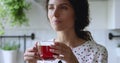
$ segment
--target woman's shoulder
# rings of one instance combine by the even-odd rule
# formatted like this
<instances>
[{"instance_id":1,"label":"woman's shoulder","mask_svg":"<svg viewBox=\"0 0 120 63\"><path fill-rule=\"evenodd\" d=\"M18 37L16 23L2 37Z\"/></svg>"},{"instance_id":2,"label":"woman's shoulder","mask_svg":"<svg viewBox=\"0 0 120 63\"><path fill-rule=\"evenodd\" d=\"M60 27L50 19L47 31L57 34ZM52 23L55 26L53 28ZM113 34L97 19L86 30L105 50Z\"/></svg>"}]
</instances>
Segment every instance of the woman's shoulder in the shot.
<instances>
[{"instance_id":1,"label":"woman's shoulder","mask_svg":"<svg viewBox=\"0 0 120 63\"><path fill-rule=\"evenodd\" d=\"M107 52L107 50L103 45L99 44L96 42L92 40L93 41L87 41L83 44L77 47L73 48L73 50L83 50L92 51L97 52L95 51L100 52L104 52L102 51Z\"/></svg>"},{"instance_id":2,"label":"woman's shoulder","mask_svg":"<svg viewBox=\"0 0 120 63\"><path fill-rule=\"evenodd\" d=\"M92 41L90 41L90 43L91 47L92 47L99 50L105 50L106 48L106 47L102 45L97 43L98 42Z\"/></svg>"},{"instance_id":3,"label":"woman's shoulder","mask_svg":"<svg viewBox=\"0 0 120 63\"><path fill-rule=\"evenodd\" d=\"M104 59L103 62L105 60L106 63L108 56L108 52L105 46L102 45L97 43L98 42L93 41L89 42L91 43L91 47L94 49L91 49L91 53L94 55L97 55L94 57L96 57L101 60L101 58Z\"/></svg>"},{"instance_id":4,"label":"woman's shoulder","mask_svg":"<svg viewBox=\"0 0 120 63\"><path fill-rule=\"evenodd\" d=\"M93 40L91 41L87 41L89 42L85 45L87 45L89 49L94 49L92 50L101 51L99 52L103 51L107 51L105 46L104 46L100 44L99 44Z\"/></svg>"}]
</instances>

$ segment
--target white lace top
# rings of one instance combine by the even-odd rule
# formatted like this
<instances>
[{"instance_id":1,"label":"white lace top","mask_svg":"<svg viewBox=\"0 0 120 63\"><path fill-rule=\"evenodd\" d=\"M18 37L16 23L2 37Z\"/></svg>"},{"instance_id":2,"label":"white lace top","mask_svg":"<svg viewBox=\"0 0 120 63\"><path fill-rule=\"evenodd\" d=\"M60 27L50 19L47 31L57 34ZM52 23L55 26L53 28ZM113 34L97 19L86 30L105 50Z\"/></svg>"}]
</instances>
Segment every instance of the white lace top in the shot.
<instances>
[{"instance_id":1,"label":"white lace top","mask_svg":"<svg viewBox=\"0 0 120 63\"><path fill-rule=\"evenodd\" d=\"M107 63L108 55L106 48L104 46L100 45L93 41L88 41L83 44L77 47L73 48L72 49L73 52L77 58L79 62L80 63ZM61 59L57 59L53 61L38 61L38 63L59 63L57 62ZM62 60L62 63L66 63L66 62Z\"/></svg>"}]
</instances>

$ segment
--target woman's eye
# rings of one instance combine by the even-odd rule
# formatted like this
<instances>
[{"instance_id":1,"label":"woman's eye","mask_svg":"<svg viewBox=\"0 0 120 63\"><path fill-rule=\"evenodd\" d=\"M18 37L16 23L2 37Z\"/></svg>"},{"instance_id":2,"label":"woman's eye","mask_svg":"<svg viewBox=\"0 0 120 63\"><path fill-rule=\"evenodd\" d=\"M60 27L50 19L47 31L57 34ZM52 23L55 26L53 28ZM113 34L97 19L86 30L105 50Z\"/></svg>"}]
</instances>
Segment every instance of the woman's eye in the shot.
<instances>
[{"instance_id":1,"label":"woman's eye","mask_svg":"<svg viewBox=\"0 0 120 63\"><path fill-rule=\"evenodd\" d=\"M54 9L54 7L48 6L48 9Z\"/></svg>"},{"instance_id":2,"label":"woman's eye","mask_svg":"<svg viewBox=\"0 0 120 63\"><path fill-rule=\"evenodd\" d=\"M60 8L65 10L69 9L65 6L61 6Z\"/></svg>"}]
</instances>

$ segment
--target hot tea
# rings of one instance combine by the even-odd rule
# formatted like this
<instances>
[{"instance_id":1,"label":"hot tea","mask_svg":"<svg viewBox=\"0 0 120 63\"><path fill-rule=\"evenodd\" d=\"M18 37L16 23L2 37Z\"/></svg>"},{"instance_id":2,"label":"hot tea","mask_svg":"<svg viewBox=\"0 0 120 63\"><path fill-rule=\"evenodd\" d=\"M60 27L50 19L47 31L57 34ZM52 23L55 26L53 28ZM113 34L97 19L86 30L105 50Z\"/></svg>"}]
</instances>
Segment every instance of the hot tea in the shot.
<instances>
[{"instance_id":1,"label":"hot tea","mask_svg":"<svg viewBox=\"0 0 120 63\"><path fill-rule=\"evenodd\" d=\"M54 55L51 51L50 53L50 48L51 50L50 46L40 46L41 50L40 56L41 58L46 60L53 59L54 59L53 55Z\"/></svg>"},{"instance_id":2,"label":"hot tea","mask_svg":"<svg viewBox=\"0 0 120 63\"><path fill-rule=\"evenodd\" d=\"M52 60L56 59L52 56L55 55L54 53L50 52L51 47L49 46L54 44L54 42L46 41L42 42L41 42L38 47L39 56L43 59L46 60Z\"/></svg>"}]
</instances>

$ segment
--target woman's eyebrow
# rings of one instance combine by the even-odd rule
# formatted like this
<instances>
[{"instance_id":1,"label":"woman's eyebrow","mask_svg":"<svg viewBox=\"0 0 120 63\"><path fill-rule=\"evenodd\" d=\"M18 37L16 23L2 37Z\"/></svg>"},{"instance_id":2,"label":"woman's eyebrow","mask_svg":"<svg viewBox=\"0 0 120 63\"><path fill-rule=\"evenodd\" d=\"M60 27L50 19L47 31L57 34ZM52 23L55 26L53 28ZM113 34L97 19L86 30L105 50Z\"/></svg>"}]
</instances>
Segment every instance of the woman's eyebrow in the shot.
<instances>
[{"instance_id":1,"label":"woman's eyebrow","mask_svg":"<svg viewBox=\"0 0 120 63\"><path fill-rule=\"evenodd\" d=\"M55 4L48 4L48 6L53 6Z\"/></svg>"},{"instance_id":2,"label":"woman's eyebrow","mask_svg":"<svg viewBox=\"0 0 120 63\"><path fill-rule=\"evenodd\" d=\"M72 7L70 4L66 3L62 3L58 5L64 5ZM48 4L48 6L54 6L54 4Z\"/></svg>"},{"instance_id":3,"label":"woman's eyebrow","mask_svg":"<svg viewBox=\"0 0 120 63\"><path fill-rule=\"evenodd\" d=\"M66 3L61 3L63 4L59 4L61 5L72 6L70 4Z\"/></svg>"}]
</instances>

